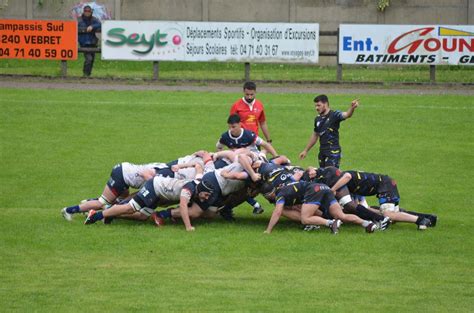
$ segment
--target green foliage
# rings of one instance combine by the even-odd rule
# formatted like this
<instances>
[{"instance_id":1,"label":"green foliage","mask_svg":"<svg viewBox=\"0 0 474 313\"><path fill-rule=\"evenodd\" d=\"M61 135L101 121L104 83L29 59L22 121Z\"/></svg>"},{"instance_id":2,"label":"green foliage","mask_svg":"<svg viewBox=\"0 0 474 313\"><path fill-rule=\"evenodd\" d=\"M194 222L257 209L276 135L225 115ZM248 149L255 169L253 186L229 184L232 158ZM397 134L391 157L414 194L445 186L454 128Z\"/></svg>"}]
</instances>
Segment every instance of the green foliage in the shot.
<instances>
[{"instance_id":1,"label":"green foliage","mask_svg":"<svg viewBox=\"0 0 474 313\"><path fill-rule=\"evenodd\" d=\"M1 89L0 204L0 306L3 311L78 311L97 312L108 311L201 312L214 311L275 312L347 311L364 312L375 310L386 312L444 311L468 312L472 310L473 260L473 219L468 198L474 186L470 177L473 170L474 133L472 123L474 100L468 96L413 96L330 95L332 108L345 110L353 98L361 98L361 105L351 119L342 123L343 168L358 169L389 174L398 180L402 207L436 214L440 217L438 227L421 232L413 225L397 224L385 232L368 235L359 227L344 224L339 235L332 237L327 229L309 233L302 232L296 223L282 220L270 236L262 234L272 210L269 204L260 199L266 210L263 216L254 217L247 203L236 209L237 223L229 224L220 219L195 221L196 233L186 233L182 225L168 225L158 230L149 222L116 221L111 225L82 225L83 216L77 214L69 224L59 214L61 208L100 194L113 165L122 161L140 162L161 161L166 162L199 149L212 149L218 137L226 128L226 118L231 103L242 94L238 88L235 93L131 91L84 91L78 90L29 90ZM258 94L266 105L268 121L275 148L295 161L311 134L314 115L313 94ZM300 165L315 165L315 148Z\"/></svg>"},{"instance_id":2,"label":"green foliage","mask_svg":"<svg viewBox=\"0 0 474 313\"><path fill-rule=\"evenodd\" d=\"M390 6L390 0L378 0L377 3L377 9L382 12L384 12L386 8Z\"/></svg>"}]
</instances>

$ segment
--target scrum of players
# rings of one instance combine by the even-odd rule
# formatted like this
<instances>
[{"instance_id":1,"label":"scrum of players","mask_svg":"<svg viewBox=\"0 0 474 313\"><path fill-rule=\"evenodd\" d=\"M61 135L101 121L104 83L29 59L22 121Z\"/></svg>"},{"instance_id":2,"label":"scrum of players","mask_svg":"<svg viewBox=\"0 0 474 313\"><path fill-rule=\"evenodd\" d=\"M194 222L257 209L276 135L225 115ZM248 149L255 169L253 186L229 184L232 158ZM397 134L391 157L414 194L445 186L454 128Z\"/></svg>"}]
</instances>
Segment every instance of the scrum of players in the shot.
<instances>
[{"instance_id":1,"label":"scrum of players","mask_svg":"<svg viewBox=\"0 0 474 313\"><path fill-rule=\"evenodd\" d=\"M254 203L254 215L263 213L262 207L257 201L248 201L260 194L275 207L264 233L270 234L282 216L299 223L304 231L311 231L326 227L335 235L343 224L355 224L361 226L368 233L385 230L395 222L413 223L420 230L436 226L437 216L405 210L399 206L400 198L396 182L387 175L352 170L342 171L334 166L302 168L291 164L288 158L277 153L271 144L265 141L253 132L241 127L239 116L234 114L227 119L229 129L222 134L216 145L216 152L199 151L166 163L159 162L139 165L126 162L118 164L114 167L100 197L86 200L77 205L63 208L60 213L70 222L77 213L87 214L84 224L88 225L101 221L107 225L118 218L142 221L151 220L159 227L182 220L186 231L194 231L193 220L201 218L214 218L219 216L230 221L234 220L233 209L245 202ZM369 206L363 197L378 197L379 206ZM139 191L130 193L132 188ZM266 153L272 156L269 160Z\"/></svg>"}]
</instances>

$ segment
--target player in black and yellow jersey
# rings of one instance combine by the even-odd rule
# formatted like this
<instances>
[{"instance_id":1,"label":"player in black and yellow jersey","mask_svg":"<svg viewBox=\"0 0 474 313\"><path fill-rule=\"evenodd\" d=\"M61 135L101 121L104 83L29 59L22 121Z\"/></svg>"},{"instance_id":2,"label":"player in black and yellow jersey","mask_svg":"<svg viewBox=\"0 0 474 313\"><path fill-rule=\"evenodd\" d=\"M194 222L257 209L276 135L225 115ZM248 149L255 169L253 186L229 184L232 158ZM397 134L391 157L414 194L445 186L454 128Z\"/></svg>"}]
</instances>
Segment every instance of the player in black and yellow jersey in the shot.
<instances>
[{"instance_id":1,"label":"player in black and yellow jersey","mask_svg":"<svg viewBox=\"0 0 474 313\"><path fill-rule=\"evenodd\" d=\"M391 220L390 218L384 216L378 212L374 212L353 200L347 186L343 186L336 191L335 196L339 203L344 208L344 212L356 215L363 219L371 220L377 224L382 231L389 227ZM305 172L302 178L304 180L317 182L325 184L331 187L341 178L343 172L333 166L322 168L309 167Z\"/></svg>"},{"instance_id":2,"label":"player in black and yellow jersey","mask_svg":"<svg viewBox=\"0 0 474 313\"><path fill-rule=\"evenodd\" d=\"M353 214L345 214L327 185L303 181L300 181L287 184L273 194L276 204L265 233L270 233L278 221L284 209L296 205L301 204L301 223L304 225L309 225L326 226L330 227L333 233L337 233L341 221L360 225L365 228L368 233L372 233L378 228L374 223L364 220ZM265 197L269 198L273 195L267 193Z\"/></svg>"},{"instance_id":3,"label":"player in black and yellow jersey","mask_svg":"<svg viewBox=\"0 0 474 313\"><path fill-rule=\"evenodd\" d=\"M333 192L337 192L341 187L346 186L351 194L365 196L371 196L375 195L378 199L380 205L378 208L384 216L390 217L391 221L415 223L421 231L428 227L432 227L436 225L437 219L436 215L405 211L399 207L400 196L398 190L396 181L387 175L358 171L345 171L341 177L333 184L331 188Z\"/></svg>"},{"instance_id":4,"label":"player in black and yellow jersey","mask_svg":"<svg viewBox=\"0 0 474 313\"><path fill-rule=\"evenodd\" d=\"M316 110L318 114L314 121L314 130L305 148L299 155L299 159L304 159L309 151L316 143L319 138L320 144L320 151L318 155L319 165L320 167L333 166L339 168L341 157L341 147L339 143L339 128L341 122L351 117L356 109L359 105L358 99L352 101L351 105L345 113L338 110L334 111L329 108L329 98L325 95L319 95L314 100Z\"/></svg>"}]
</instances>

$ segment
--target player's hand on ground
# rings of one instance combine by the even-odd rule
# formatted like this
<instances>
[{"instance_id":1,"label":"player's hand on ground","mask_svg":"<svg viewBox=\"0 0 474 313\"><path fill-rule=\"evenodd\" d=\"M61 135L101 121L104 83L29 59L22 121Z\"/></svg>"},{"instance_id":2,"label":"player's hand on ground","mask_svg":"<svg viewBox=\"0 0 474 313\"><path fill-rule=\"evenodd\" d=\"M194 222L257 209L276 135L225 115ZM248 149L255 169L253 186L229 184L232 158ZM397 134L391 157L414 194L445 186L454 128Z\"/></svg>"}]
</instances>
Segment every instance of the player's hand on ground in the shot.
<instances>
[{"instance_id":1,"label":"player's hand on ground","mask_svg":"<svg viewBox=\"0 0 474 313\"><path fill-rule=\"evenodd\" d=\"M195 227L191 226L190 227L186 227L186 231L191 232L195 231Z\"/></svg>"},{"instance_id":2,"label":"player's hand on ground","mask_svg":"<svg viewBox=\"0 0 474 313\"><path fill-rule=\"evenodd\" d=\"M307 153L306 151L302 151L299 155L299 159L302 160L306 157Z\"/></svg>"},{"instance_id":3,"label":"player's hand on ground","mask_svg":"<svg viewBox=\"0 0 474 313\"><path fill-rule=\"evenodd\" d=\"M264 234L271 234L271 231L266 230L265 229Z\"/></svg>"}]
</instances>

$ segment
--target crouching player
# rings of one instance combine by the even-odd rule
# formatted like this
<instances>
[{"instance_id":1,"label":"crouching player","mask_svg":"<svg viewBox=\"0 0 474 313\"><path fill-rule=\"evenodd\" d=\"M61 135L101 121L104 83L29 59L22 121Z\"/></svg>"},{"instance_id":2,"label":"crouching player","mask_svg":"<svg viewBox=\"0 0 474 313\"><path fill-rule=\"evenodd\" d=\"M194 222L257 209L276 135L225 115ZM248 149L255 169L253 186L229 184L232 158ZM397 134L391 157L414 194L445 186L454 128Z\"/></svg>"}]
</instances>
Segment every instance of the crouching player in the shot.
<instances>
[{"instance_id":1,"label":"crouching player","mask_svg":"<svg viewBox=\"0 0 474 313\"><path fill-rule=\"evenodd\" d=\"M63 216L66 220L71 221L74 214L107 208L113 205L119 197L126 198L129 194L129 188L140 189L146 181L152 178L162 168L167 168L166 164L162 163L153 163L138 165L127 162L123 162L114 166L111 172L110 178L109 178L100 197L95 199L89 199L78 205L63 208L61 212Z\"/></svg>"},{"instance_id":2,"label":"crouching player","mask_svg":"<svg viewBox=\"0 0 474 313\"><path fill-rule=\"evenodd\" d=\"M354 214L360 217L360 218L373 221L382 230L386 230L389 226L392 220L388 217L384 217L380 212L375 212L360 204L353 200L347 187L345 185L335 191L335 197L339 202L339 204L343 207L344 213ZM343 174L339 169L333 166L329 166L324 168L320 168L308 167L303 176L302 180L322 183L332 188L336 182L340 179Z\"/></svg>"},{"instance_id":3,"label":"crouching player","mask_svg":"<svg viewBox=\"0 0 474 313\"><path fill-rule=\"evenodd\" d=\"M195 208L190 208L189 215L193 218L197 218L205 216L212 217L210 207L223 207L226 198L233 193L238 192L246 188L246 183L250 180L248 175L239 163L234 163L217 170L208 172L204 175L200 184L205 189L209 191L210 195L206 200L199 203L199 207ZM163 219L170 218L180 218L182 212L175 209L169 209L158 212L158 217ZM232 206L222 208L220 213L225 219L232 220ZM207 165L212 168L212 163Z\"/></svg>"},{"instance_id":4,"label":"crouching player","mask_svg":"<svg viewBox=\"0 0 474 313\"><path fill-rule=\"evenodd\" d=\"M95 210L90 211L85 223L86 225L94 223L105 218L109 218L139 212L148 216L155 214L154 209L159 206L165 207L179 203L179 211L184 224L187 231L194 231L194 227L191 224L188 212L188 206L197 206L196 201L204 201L208 199L211 194L208 190L204 190L197 181L189 181L166 177L156 176L152 179L148 180L135 196L131 199L129 203L123 204L118 204L113 206L108 210L96 212Z\"/></svg>"},{"instance_id":5,"label":"crouching player","mask_svg":"<svg viewBox=\"0 0 474 313\"><path fill-rule=\"evenodd\" d=\"M324 184L312 183L304 181L300 181L285 185L275 194L275 208L265 232L269 234L277 223L282 213L286 206L293 206L296 204L302 204L301 209L301 223L304 225L309 225L326 226L331 228L332 233L337 234L341 221L360 225L365 228L368 233L374 232L377 228L374 223L364 220L352 214L345 214L335 198L330 188Z\"/></svg>"},{"instance_id":6,"label":"crouching player","mask_svg":"<svg viewBox=\"0 0 474 313\"><path fill-rule=\"evenodd\" d=\"M352 194L363 196L369 196L376 195L379 200L380 210L383 215L388 217L395 222L402 222L415 223L419 230L424 230L428 227L432 227L436 225L437 217L436 215L405 211L399 208L399 204L400 198L396 182L390 177L386 175L357 171L345 171L342 177L330 188L335 192L344 186L346 186Z\"/></svg>"}]
</instances>

